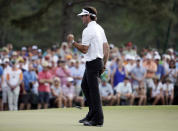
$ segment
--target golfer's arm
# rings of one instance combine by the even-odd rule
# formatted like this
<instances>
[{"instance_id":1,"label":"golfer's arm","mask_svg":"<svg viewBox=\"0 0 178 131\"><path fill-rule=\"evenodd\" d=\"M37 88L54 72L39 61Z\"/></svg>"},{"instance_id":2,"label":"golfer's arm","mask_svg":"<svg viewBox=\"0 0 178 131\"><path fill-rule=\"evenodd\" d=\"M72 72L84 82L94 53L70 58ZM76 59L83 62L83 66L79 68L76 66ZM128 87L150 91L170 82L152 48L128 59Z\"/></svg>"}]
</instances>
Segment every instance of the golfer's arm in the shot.
<instances>
[{"instance_id":1,"label":"golfer's arm","mask_svg":"<svg viewBox=\"0 0 178 131\"><path fill-rule=\"evenodd\" d=\"M87 53L89 46L82 45L76 42L74 42L73 45L75 47L81 52L85 54Z\"/></svg>"},{"instance_id":2,"label":"golfer's arm","mask_svg":"<svg viewBox=\"0 0 178 131\"><path fill-rule=\"evenodd\" d=\"M104 56L103 60L104 62L104 66L105 66L107 61L109 57L109 53L110 49L108 43L103 43L103 50Z\"/></svg>"}]
</instances>

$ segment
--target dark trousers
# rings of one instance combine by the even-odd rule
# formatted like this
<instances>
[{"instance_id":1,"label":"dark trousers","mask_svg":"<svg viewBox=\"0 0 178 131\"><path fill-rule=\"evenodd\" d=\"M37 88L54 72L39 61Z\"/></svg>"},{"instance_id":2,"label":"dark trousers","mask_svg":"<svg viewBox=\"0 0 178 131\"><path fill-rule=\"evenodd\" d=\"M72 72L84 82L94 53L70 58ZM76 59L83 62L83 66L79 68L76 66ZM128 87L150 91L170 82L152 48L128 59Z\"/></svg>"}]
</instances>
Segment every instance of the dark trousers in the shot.
<instances>
[{"instance_id":1,"label":"dark trousers","mask_svg":"<svg viewBox=\"0 0 178 131\"><path fill-rule=\"evenodd\" d=\"M86 67L82 82L81 86L86 99L86 101L89 107L89 111L86 117L87 117L88 120L93 120L91 121L103 123L104 118L103 113L101 102L99 91L99 84L98 79L101 73L103 66L103 64L102 59L98 58L96 58L96 59L89 62L86 62Z\"/></svg>"}]
</instances>

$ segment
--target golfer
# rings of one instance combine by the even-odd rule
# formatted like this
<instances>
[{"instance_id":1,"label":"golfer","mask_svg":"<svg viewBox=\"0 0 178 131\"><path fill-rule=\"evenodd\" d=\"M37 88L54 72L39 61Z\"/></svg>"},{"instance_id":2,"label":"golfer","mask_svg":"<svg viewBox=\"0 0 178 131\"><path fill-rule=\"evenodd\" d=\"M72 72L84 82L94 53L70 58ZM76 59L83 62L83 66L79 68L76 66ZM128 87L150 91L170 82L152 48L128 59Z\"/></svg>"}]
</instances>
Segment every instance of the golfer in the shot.
<instances>
[{"instance_id":1,"label":"golfer","mask_svg":"<svg viewBox=\"0 0 178 131\"><path fill-rule=\"evenodd\" d=\"M82 37L82 44L77 43L73 39L72 43L74 47L75 47L81 52L85 54L86 66L85 72L83 77L81 86L85 96L86 100L87 103L89 107L89 111L85 118L81 120L79 120L79 123L83 123L85 127L86 126L102 126L104 121L102 106L100 98L99 89L99 84L98 79L103 72L105 68L109 55L109 48L105 34L105 33L102 27L98 24L96 22L97 16L96 18L97 12L97 10L93 7L86 7L82 9L82 12L77 16L80 16L83 22L87 27L83 30Z\"/></svg>"}]
</instances>

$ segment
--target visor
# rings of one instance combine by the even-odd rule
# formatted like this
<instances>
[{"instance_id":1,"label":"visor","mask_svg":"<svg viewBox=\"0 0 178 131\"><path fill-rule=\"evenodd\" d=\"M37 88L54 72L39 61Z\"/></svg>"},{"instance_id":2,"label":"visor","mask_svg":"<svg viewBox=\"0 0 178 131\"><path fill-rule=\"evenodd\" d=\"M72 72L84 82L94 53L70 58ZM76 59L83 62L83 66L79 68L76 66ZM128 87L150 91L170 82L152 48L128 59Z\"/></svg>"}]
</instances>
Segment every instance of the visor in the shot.
<instances>
[{"instance_id":1,"label":"visor","mask_svg":"<svg viewBox=\"0 0 178 131\"><path fill-rule=\"evenodd\" d=\"M91 13L88 11L84 9L81 10L83 11L76 16L82 16L86 15L97 16L95 14Z\"/></svg>"}]
</instances>

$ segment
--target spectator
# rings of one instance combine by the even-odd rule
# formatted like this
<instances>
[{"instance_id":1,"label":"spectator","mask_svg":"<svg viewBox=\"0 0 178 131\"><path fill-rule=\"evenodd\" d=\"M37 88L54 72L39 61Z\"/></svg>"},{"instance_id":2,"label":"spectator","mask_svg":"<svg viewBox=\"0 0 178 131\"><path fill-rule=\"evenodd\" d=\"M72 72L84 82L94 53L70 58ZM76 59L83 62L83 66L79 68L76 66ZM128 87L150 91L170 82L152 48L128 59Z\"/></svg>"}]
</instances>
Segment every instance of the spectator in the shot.
<instances>
[{"instance_id":1,"label":"spectator","mask_svg":"<svg viewBox=\"0 0 178 131\"><path fill-rule=\"evenodd\" d=\"M115 88L115 85L116 87L119 83L124 81L124 79L127 75L127 73L123 65L122 61L118 61L118 65L116 69L114 69L114 70L111 77L111 83L114 88Z\"/></svg>"},{"instance_id":2,"label":"spectator","mask_svg":"<svg viewBox=\"0 0 178 131\"><path fill-rule=\"evenodd\" d=\"M154 99L153 104L154 105L158 104L159 100L160 102L160 99L163 106L165 104L164 99L163 90L163 86L159 79L159 77L155 76L153 79L154 83L153 88L151 90L151 98L153 98Z\"/></svg>"},{"instance_id":3,"label":"spectator","mask_svg":"<svg viewBox=\"0 0 178 131\"><path fill-rule=\"evenodd\" d=\"M162 66L159 62L161 58L159 55L155 55L154 58L155 62L157 66L156 77L160 78L159 79L159 80L163 80L163 79L165 75L165 70L163 66L163 64Z\"/></svg>"},{"instance_id":4,"label":"spectator","mask_svg":"<svg viewBox=\"0 0 178 131\"><path fill-rule=\"evenodd\" d=\"M32 93L33 85L34 87L37 81L37 79L36 72L35 72L32 64L29 64L28 71L26 71L28 70L24 71L23 76L23 89L20 101L20 110L24 110L25 109L25 105L27 110L31 109L31 105L33 98L31 97L33 97Z\"/></svg>"},{"instance_id":5,"label":"spectator","mask_svg":"<svg viewBox=\"0 0 178 131\"><path fill-rule=\"evenodd\" d=\"M135 96L135 98L138 98L139 100L138 104L140 105L144 104L145 106L146 102L146 90L144 85L144 81L146 76L146 69L142 66L140 62L141 62L141 58L139 57L137 57L136 60L136 65L131 72L132 79L133 79L132 83L133 87L133 92Z\"/></svg>"},{"instance_id":6,"label":"spectator","mask_svg":"<svg viewBox=\"0 0 178 131\"><path fill-rule=\"evenodd\" d=\"M127 77L125 77L123 82L118 83L118 84L115 88L117 95L116 93L117 97L117 104L120 105L120 101L121 99L128 100L131 102L128 104L133 105L134 99L134 95L132 93L131 83L129 82L129 78Z\"/></svg>"},{"instance_id":7,"label":"spectator","mask_svg":"<svg viewBox=\"0 0 178 131\"><path fill-rule=\"evenodd\" d=\"M62 107L63 95L62 89L60 85L60 79L57 77L55 77L52 85L51 86L51 95L50 102L52 106L52 107L57 106L59 108L61 108Z\"/></svg>"},{"instance_id":8,"label":"spectator","mask_svg":"<svg viewBox=\"0 0 178 131\"><path fill-rule=\"evenodd\" d=\"M166 80L166 81L163 86L164 94L165 95L166 103L167 104L171 105L173 103L174 97L174 86L172 82L168 77Z\"/></svg>"},{"instance_id":9,"label":"spectator","mask_svg":"<svg viewBox=\"0 0 178 131\"><path fill-rule=\"evenodd\" d=\"M1 88L2 82L2 78L1 80L3 73L3 68L1 64L2 64L2 60L0 58L0 110L3 110L3 106L2 95L2 86Z\"/></svg>"},{"instance_id":10,"label":"spectator","mask_svg":"<svg viewBox=\"0 0 178 131\"><path fill-rule=\"evenodd\" d=\"M74 79L75 87L76 96L79 96L81 92L81 83L84 72L84 71L81 67L79 61L76 61L74 67L73 71L71 71L71 75Z\"/></svg>"},{"instance_id":11,"label":"spectator","mask_svg":"<svg viewBox=\"0 0 178 131\"><path fill-rule=\"evenodd\" d=\"M74 98L75 96L75 88L72 83L73 82L73 78L72 77L68 77L67 79L67 83L62 86L63 93L65 100L65 106L68 107L72 107Z\"/></svg>"},{"instance_id":12,"label":"spectator","mask_svg":"<svg viewBox=\"0 0 178 131\"><path fill-rule=\"evenodd\" d=\"M171 80L171 82L175 85L178 74L178 70L176 69L175 62L174 60L170 60L169 64L169 68L168 73L166 76L167 77Z\"/></svg>"},{"instance_id":13,"label":"spectator","mask_svg":"<svg viewBox=\"0 0 178 131\"><path fill-rule=\"evenodd\" d=\"M126 57L126 55L137 56L137 54L136 50L134 50L132 49L133 45L132 42L128 42L126 45L125 49L124 49L123 53Z\"/></svg>"},{"instance_id":14,"label":"spectator","mask_svg":"<svg viewBox=\"0 0 178 131\"><path fill-rule=\"evenodd\" d=\"M7 79L6 81L7 74L11 69L11 67L9 65L9 59L7 58L6 57L3 61L3 74L1 78L1 82L2 94L2 99L3 105L2 106L3 110L8 110L8 90Z\"/></svg>"},{"instance_id":15,"label":"spectator","mask_svg":"<svg viewBox=\"0 0 178 131\"><path fill-rule=\"evenodd\" d=\"M11 61L12 67L11 71L7 72L7 84L9 88L8 89L8 98L9 110L18 110L18 101L20 89L20 85L23 79L23 75L21 70L16 67L16 63L17 65L16 61L12 60L14 61Z\"/></svg>"},{"instance_id":16,"label":"spectator","mask_svg":"<svg viewBox=\"0 0 178 131\"><path fill-rule=\"evenodd\" d=\"M117 99L116 100L116 96L114 96L114 93L112 87L107 81L106 79L102 79L100 85L99 84L99 89L101 96L101 100L102 98L103 103L109 104L111 106L115 103Z\"/></svg>"},{"instance_id":17,"label":"spectator","mask_svg":"<svg viewBox=\"0 0 178 131\"><path fill-rule=\"evenodd\" d=\"M42 104L45 109L49 108L48 107L49 100L50 90L50 83L51 85L53 81L52 80L52 76L49 71L48 66L49 63L45 61L42 63L43 69L41 73L40 71L38 75L39 85L39 90L38 88L39 94L39 100L38 109L41 109L42 106Z\"/></svg>"},{"instance_id":18,"label":"spectator","mask_svg":"<svg viewBox=\"0 0 178 131\"><path fill-rule=\"evenodd\" d=\"M146 73L147 71L146 75L146 79L145 82L147 90L149 88L153 88L154 83L153 82L153 77L154 77L157 70L157 66L155 62L151 60L153 59L152 58L151 54L147 54L146 57L146 59L143 63L144 68L146 68Z\"/></svg>"},{"instance_id":19,"label":"spectator","mask_svg":"<svg viewBox=\"0 0 178 131\"><path fill-rule=\"evenodd\" d=\"M70 75L70 72L66 66L65 62L66 63L64 60L60 60L59 62L59 66L57 70L56 69L56 73L57 77L59 77L61 81L61 86L65 85L67 83L67 79Z\"/></svg>"},{"instance_id":20,"label":"spectator","mask_svg":"<svg viewBox=\"0 0 178 131\"><path fill-rule=\"evenodd\" d=\"M134 56L126 55L126 58L125 58L127 62L127 65L126 63L125 68L128 74L128 77L131 78L131 72L132 70L135 66L135 57Z\"/></svg>"}]
</instances>

